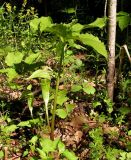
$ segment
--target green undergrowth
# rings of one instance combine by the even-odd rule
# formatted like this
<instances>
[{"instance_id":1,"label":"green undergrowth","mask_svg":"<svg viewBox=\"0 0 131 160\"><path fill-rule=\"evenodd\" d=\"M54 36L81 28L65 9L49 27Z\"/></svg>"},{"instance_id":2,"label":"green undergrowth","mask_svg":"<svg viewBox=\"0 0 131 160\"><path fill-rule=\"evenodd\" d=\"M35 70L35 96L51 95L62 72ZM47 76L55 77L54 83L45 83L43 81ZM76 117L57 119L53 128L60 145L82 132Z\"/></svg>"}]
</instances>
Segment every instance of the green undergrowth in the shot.
<instances>
[{"instance_id":1,"label":"green undergrowth","mask_svg":"<svg viewBox=\"0 0 131 160\"><path fill-rule=\"evenodd\" d=\"M101 41L102 37L94 36L93 32L87 32L87 29L97 27L103 32L106 24L104 18L98 18L95 22L88 25L81 25L75 18L72 22L59 24L53 23L52 17L41 17L39 18L34 8L26 9L26 2L25 0L20 11L16 7L6 3L0 7L0 57L1 61L0 66L0 128L0 159L7 158L13 158L14 155L21 159L29 159L33 160L40 159L44 160L59 159L75 160L79 159L108 160L131 160L131 145L130 141L131 131L129 127L130 119L130 109L131 99L129 89L131 88L130 73L120 80L116 89L120 92L116 96L114 104L107 98L106 85L107 53L105 44ZM76 113L76 124L78 116L81 127L76 127L79 123L75 125L76 133L82 133L81 140L77 145L71 146L64 142L62 138L63 135L59 135L57 131L62 129L58 127L60 122L67 124L68 120L72 126L72 115L77 108L83 108L84 112L84 118L80 113ZM84 157L80 152L87 149Z\"/></svg>"}]
</instances>

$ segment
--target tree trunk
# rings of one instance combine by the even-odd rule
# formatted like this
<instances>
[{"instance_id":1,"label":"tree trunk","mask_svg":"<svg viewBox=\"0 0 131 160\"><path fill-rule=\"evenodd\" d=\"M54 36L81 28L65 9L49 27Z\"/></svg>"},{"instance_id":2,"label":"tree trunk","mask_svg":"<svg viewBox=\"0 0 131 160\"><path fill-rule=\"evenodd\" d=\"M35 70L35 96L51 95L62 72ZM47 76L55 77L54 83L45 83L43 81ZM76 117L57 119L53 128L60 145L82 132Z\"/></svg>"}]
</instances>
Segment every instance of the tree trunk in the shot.
<instances>
[{"instance_id":1,"label":"tree trunk","mask_svg":"<svg viewBox=\"0 0 131 160\"><path fill-rule=\"evenodd\" d=\"M113 101L114 92L115 76L115 48L116 32L116 12L117 4L117 0L108 0L108 50L109 54L108 59L108 66L107 81L107 85L108 97Z\"/></svg>"}]
</instances>

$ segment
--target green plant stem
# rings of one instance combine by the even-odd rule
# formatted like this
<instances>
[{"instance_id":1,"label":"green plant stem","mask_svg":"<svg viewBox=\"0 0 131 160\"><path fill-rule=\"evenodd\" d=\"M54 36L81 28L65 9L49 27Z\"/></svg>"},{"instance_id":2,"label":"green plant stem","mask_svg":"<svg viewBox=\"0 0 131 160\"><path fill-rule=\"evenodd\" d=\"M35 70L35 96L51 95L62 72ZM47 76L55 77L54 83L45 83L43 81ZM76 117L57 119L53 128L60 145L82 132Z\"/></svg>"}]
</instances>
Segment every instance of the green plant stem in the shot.
<instances>
[{"instance_id":1,"label":"green plant stem","mask_svg":"<svg viewBox=\"0 0 131 160\"><path fill-rule=\"evenodd\" d=\"M59 87L61 72L62 74L62 69L64 57L64 46L63 49L61 53L60 60L60 66L58 72L56 84L55 94L54 98L54 102L52 114L51 128L51 132L50 136L51 140L54 140L54 133L55 119L56 111L57 103L57 99Z\"/></svg>"}]
</instances>

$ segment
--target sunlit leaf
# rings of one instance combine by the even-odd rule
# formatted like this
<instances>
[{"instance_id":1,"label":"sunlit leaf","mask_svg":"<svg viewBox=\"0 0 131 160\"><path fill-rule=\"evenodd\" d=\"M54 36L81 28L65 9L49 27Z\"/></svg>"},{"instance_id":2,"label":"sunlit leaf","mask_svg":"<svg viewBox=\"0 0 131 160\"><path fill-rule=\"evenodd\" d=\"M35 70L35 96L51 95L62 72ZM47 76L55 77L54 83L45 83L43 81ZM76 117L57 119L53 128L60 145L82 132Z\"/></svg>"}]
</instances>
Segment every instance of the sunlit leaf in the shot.
<instances>
[{"instance_id":1,"label":"sunlit leaf","mask_svg":"<svg viewBox=\"0 0 131 160\"><path fill-rule=\"evenodd\" d=\"M59 140L58 146L59 154L63 153L65 150L65 144L60 141Z\"/></svg>"},{"instance_id":2,"label":"sunlit leaf","mask_svg":"<svg viewBox=\"0 0 131 160\"><path fill-rule=\"evenodd\" d=\"M40 69L34 72L33 73L28 79L39 78L43 78L51 80L50 79L50 75L48 71L49 70L44 70Z\"/></svg>"},{"instance_id":3,"label":"sunlit leaf","mask_svg":"<svg viewBox=\"0 0 131 160\"><path fill-rule=\"evenodd\" d=\"M106 23L106 19L104 18L97 18L95 21L85 26L85 28L96 27L97 27L101 29L104 27L105 27Z\"/></svg>"},{"instance_id":4,"label":"sunlit leaf","mask_svg":"<svg viewBox=\"0 0 131 160\"><path fill-rule=\"evenodd\" d=\"M69 160L78 160L78 157L75 156L75 154L67 149L63 152L63 155Z\"/></svg>"},{"instance_id":5,"label":"sunlit leaf","mask_svg":"<svg viewBox=\"0 0 131 160\"><path fill-rule=\"evenodd\" d=\"M66 104L65 107L66 105L66 109L67 113L68 113L72 112L75 107L75 104Z\"/></svg>"},{"instance_id":6,"label":"sunlit leaf","mask_svg":"<svg viewBox=\"0 0 131 160\"><path fill-rule=\"evenodd\" d=\"M77 92L81 90L82 88L82 86L80 85L73 85L71 89L72 92Z\"/></svg>"},{"instance_id":7,"label":"sunlit leaf","mask_svg":"<svg viewBox=\"0 0 131 160\"><path fill-rule=\"evenodd\" d=\"M4 157L4 151L1 150L0 153L0 159L3 159Z\"/></svg>"},{"instance_id":8,"label":"sunlit leaf","mask_svg":"<svg viewBox=\"0 0 131 160\"><path fill-rule=\"evenodd\" d=\"M18 52L12 52L8 53L8 54L5 59L5 63L9 66L13 66L15 64L21 63L22 60L24 55L23 53L16 51Z\"/></svg>"},{"instance_id":9,"label":"sunlit leaf","mask_svg":"<svg viewBox=\"0 0 131 160\"><path fill-rule=\"evenodd\" d=\"M40 30L41 32L45 31L48 27L51 27L52 21L51 17L42 17L39 19L40 23Z\"/></svg>"},{"instance_id":10,"label":"sunlit leaf","mask_svg":"<svg viewBox=\"0 0 131 160\"><path fill-rule=\"evenodd\" d=\"M96 107L101 105L101 103L97 101L94 101L93 103L93 107L96 108Z\"/></svg>"},{"instance_id":11,"label":"sunlit leaf","mask_svg":"<svg viewBox=\"0 0 131 160\"><path fill-rule=\"evenodd\" d=\"M79 38L82 43L91 47L97 52L102 55L106 58L107 58L107 51L105 46L104 43L99 40L98 37L95 36L91 34L85 33L87 34L81 34L80 33Z\"/></svg>"},{"instance_id":12,"label":"sunlit leaf","mask_svg":"<svg viewBox=\"0 0 131 160\"><path fill-rule=\"evenodd\" d=\"M38 136L34 136L28 141L32 144L35 145L38 139Z\"/></svg>"},{"instance_id":13,"label":"sunlit leaf","mask_svg":"<svg viewBox=\"0 0 131 160\"><path fill-rule=\"evenodd\" d=\"M54 143L53 145L53 141L52 141L48 138L43 138L45 139L41 139L40 143L43 151L48 154L50 152L52 152L56 150L56 144ZM57 143L58 143L58 142L57 141Z\"/></svg>"},{"instance_id":14,"label":"sunlit leaf","mask_svg":"<svg viewBox=\"0 0 131 160\"><path fill-rule=\"evenodd\" d=\"M19 127L23 127L28 126L26 127L31 127L31 123L30 125L29 121L24 121L20 122L17 126Z\"/></svg>"},{"instance_id":15,"label":"sunlit leaf","mask_svg":"<svg viewBox=\"0 0 131 160\"><path fill-rule=\"evenodd\" d=\"M83 85L83 91L87 93L88 94L94 94L96 90L95 89L94 87L87 82L85 82L81 85Z\"/></svg>"},{"instance_id":16,"label":"sunlit leaf","mask_svg":"<svg viewBox=\"0 0 131 160\"><path fill-rule=\"evenodd\" d=\"M10 81L18 76L17 71L16 73L15 69L11 68L5 68L7 69L2 69L1 68L0 73L6 73L8 77L8 81Z\"/></svg>"},{"instance_id":17,"label":"sunlit leaf","mask_svg":"<svg viewBox=\"0 0 131 160\"><path fill-rule=\"evenodd\" d=\"M42 160L47 159L48 159L45 152L42 150L38 148L37 149L38 153L39 153Z\"/></svg>"},{"instance_id":18,"label":"sunlit leaf","mask_svg":"<svg viewBox=\"0 0 131 160\"><path fill-rule=\"evenodd\" d=\"M30 27L33 32L35 32L39 29L38 28L40 21L38 18L34 18L34 19L30 21Z\"/></svg>"},{"instance_id":19,"label":"sunlit leaf","mask_svg":"<svg viewBox=\"0 0 131 160\"><path fill-rule=\"evenodd\" d=\"M63 119L67 117L67 112L63 109L57 109L56 111L56 115L57 115L61 118Z\"/></svg>"},{"instance_id":20,"label":"sunlit leaf","mask_svg":"<svg viewBox=\"0 0 131 160\"><path fill-rule=\"evenodd\" d=\"M131 136L131 130L129 130L128 133L129 136Z\"/></svg>"},{"instance_id":21,"label":"sunlit leaf","mask_svg":"<svg viewBox=\"0 0 131 160\"><path fill-rule=\"evenodd\" d=\"M58 93L57 100L57 104L61 105L68 100L68 97L66 95L66 91L59 91Z\"/></svg>"},{"instance_id":22,"label":"sunlit leaf","mask_svg":"<svg viewBox=\"0 0 131 160\"><path fill-rule=\"evenodd\" d=\"M25 63L30 64L34 63L39 56L40 58L40 53L36 53L38 54L32 54L27 57L26 56Z\"/></svg>"},{"instance_id":23,"label":"sunlit leaf","mask_svg":"<svg viewBox=\"0 0 131 160\"><path fill-rule=\"evenodd\" d=\"M7 126L2 129L3 132L8 133L14 132L18 127L15 125L9 125L11 126Z\"/></svg>"},{"instance_id":24,"label":"sunlit leaf","mask_svg":"<svg viewBox=\"0 0 131 160\"><path fill-rule=\"evenodd\" d=\"M84 27L82 24L78 23L74 24L71 28L72 32L74 32L73 35L75 33L80 33ZM77 35L78 34L76 34L76 35Z\"/></svg>"}]
</instances>

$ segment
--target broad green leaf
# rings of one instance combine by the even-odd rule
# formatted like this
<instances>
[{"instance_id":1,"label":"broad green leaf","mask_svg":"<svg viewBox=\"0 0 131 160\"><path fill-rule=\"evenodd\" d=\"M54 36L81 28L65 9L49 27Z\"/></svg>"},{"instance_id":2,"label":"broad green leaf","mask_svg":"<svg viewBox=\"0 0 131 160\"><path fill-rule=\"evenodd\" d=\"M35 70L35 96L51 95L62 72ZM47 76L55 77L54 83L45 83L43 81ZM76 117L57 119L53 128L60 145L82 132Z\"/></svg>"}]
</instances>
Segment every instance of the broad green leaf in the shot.
<instances>
[{"instance_id":1,"label":"broad green leaf","mask_svg":"<svg viewBox=\"0 0 131 160\"><path fill-rule=\"evenodd\" d=\"M58 146L59 154L63 153L65 150L65 144L63 142L59 141Z\"/></svg>"},{"instance_id":2,"label":"broad green leaf","mask_svg":"<svg viewBox=\"0 0 131 160\"><path fill-rule=\"evenodd\" d=\"M34 72L33 73L28 79L39 78L43 78L51 80L50 79L50 74L48 70L49 69L40 69Z\"/></svg>"},{"instance_id":3,"label":"broad green leaf","mask_svg":"<svg viewBox=\"0 0 131 160\"><path fill-rule=\"evenodd\" d=\"M54 152L56 149L56 145L53 144L53 141L49 140L51 139L45 138L43 139L41 139L40 142L41 146L43 151L48 154L50 152Z\"/></svg>"},{"instance_id":4,"label":"broad green leaf","mask_svg":"<svg viewBox=\"0 0 131 160\"><path fill-rule=\"evenodd\" d=\"M72 92L77 92L81 90L82 88L82 86L80 85L73 85L71 89Z\"/></svg>"},{"instance_id":5,"label":"broad green leaf","mask_svg":"<svg viewBox=\"0 0 131 160\"><path fill-rule=\"evenodd\" d=\"M95 21L87 25L85 25L85 28L96 27L100 28L101 30L104 26L105 28L106 23L106 19L104 18L97 18Z\"/></svg>"},{"instance_id":6,"label":"broad green leaf","mask_svg":"<svg viewBox=\"0 0 131 160\"><path fill-rule=\"evenodd\" d=\"M29 121L23 121L21 122L16 126L21 127L31 127L31 125Z\"/></svg>"},{"instance_id":7,"label":"broad green leaf","mask_svg":"<svg viewBox=\"0 0 131 160\"><path fill-rule=\"evenodd\" d=\"M7 134L15 131L18 127L15 125L9 125L11 126L7 126L2 129L3 132L7 133Z\"/></svg>"},{"instance_id":8,"label":"broad green leaf","mask_svg":"<svg viewBox=\"0 0 131 160\"><path fill-rule=\"evenodd\" d=\"M82 43L91 47L97 52L102 55L106 58L107 58L107 51L105 46L104 43L99 40L98 37L95 36L91 34L85 33L87 34L81 34L79 35L79 39Z\"/></svg>"},{"instance_id":9,"label":"broad green leaf","mask_svg":"<svg viewBox=\"0 0 131 160\"><path fill-rule=\"evenodd\" d=\"M51 32L57 36L58 37L59 37L62 42L65 42L69 40L70 39L72 39L72 32L70 27L66 24L56 24L52 25L52 26L50 30L50 32Z\"/></svg>"},{"instance_id":10,"label":"broad green leaf","mask_svg":"<svg viewBox=\"0 0 131 160\"><path fill-rule=\"evenodd\" d=\"M70 47L72 47L78 49L86 49L86 48L80 45L75 43L73 39L69 39L68 42ZM73 34L74 34L74 33L73 32Z\"/></svg>"},{"instance_id":11,"label":"broad green leaf","mask_svg":"<svg viewBox=\"0 0 131 160\"><path fill-rule=\"evenodd\" d=\"M75 156L75 154L67 149L63 152L63 155L69 160L78 160L78 157Z\"/></svg>"},{"instance_id":12,"label":"broad green leaf","mask_svg":"<svg viewBox=\"0 0 131 160\"><path fill-rule=\"evenodd\" d=\"M1 68L0 73L6 73L8 77L8 81L10 81L18 76L17 71L16 73L15 69L11 68L5 68L7 69L2 69Z\"/></svg>"},{"instance_id":13,"label":"broad green leaf","mask_svg":"<svg viewBox=\"0 0 131 160\"><path fill-rule=\"evenodd\" d=\"M48 109L49 95L50 91L50 80L46 79L42 79L41 82L42 96L45 103L46 115L48 124L49 124L49 120Z\"/></svg>"},{"instance_id":14,"label":"broad green leaf","mask_svg":"<svg viewBox=\"0 0 131 160\"><path fill-rule=\"evenodd\" d=\"M66 104L65 107L66 105L66 109L67 113L68 113L72 112L75 107L75 104Z\"/></svg>"},{"instance_id":15,"label":"broad green leaf","mask_svg":"<svg viewBox=\"0 0 131 160\"><path fill-rule=\"evenodd\" d=\"M8 53L8 54L5 59L5 63L9 66L13 66L15 64L21 63L22 60L24 55L23 53L16 51L18 52L12 52Z\"/></svg>"},{"instance_id":16,"label":"broad green leaf","mask_svg":"<svg viewBox=\"0 0 131 160\"><path fill-rule=\"evenodd\" d=\"M63 119L67 117L68 114L67 113L64 109L57 109L56 111L56 115L57 115L61 118Z\"/></svg>"},{"instance_id":17,"label":"broad green leaf","mask_svg":"<svg viewBox=\"0 0 131 160\"><path fill-rule=\"evenodd\" d=\"M40 53L36 53L38 54L32 54L25 58L27 59L23 60L26 62L24 63L30 64L34 63L37 59L39 56L40 58Z\"/></svg>"},{"instance_id":18,"label":"broad green leaf","mask_svg":"<svg viewBox=\"0 0 131 160\"><path fill-rule=\"evenodd\" d=\"M41 32L45 31L49 26L50 28L52 24L52 20L51 17L42 17L39 19L40 23L40 30Z\"/></svg>"},{"instance_id":19,"label":"broad green leaf","mask_svg":"<svg viewBox=\"0 0 131 160\"><path fill-rule=\"evenodd\" d=\"M73 35L75 35L75 33L79 33L81 32L84 27L84 26L79 23L74 24L71 28L71 31L74 32ZM78 34L76 34L76 35L77 35Z\"/></svg>"},{"instance_id":20,"label":"broad green leaf","mask_svg":"<svg viewBox=\"0 0 131 160\"><path fill-rule=\"evenodd\" d=\"M86 82L85 82L81 85L83 85L83 91L87 93L88 94L94 94L96 90L95 89L90 83Z\"/></svg>"},{"instance_id":21,"label":"broad green leaf","mask_svg":"<svg viewBox=\"0 0 131 160\"><path fill-rule=\"evenodd\" d=\"M66 91L59 91L58 93L57 100L57 104L61 105L68 100L68 97L66 95Z\"/></svg>"},{"instance_id":22,"label":"broad green leaf","mask_svg":"<svg viewBox=\"0 0 131 160\"><path fill-rule=\"evenodd\" d=\"M30 21L30 27L33 32L35 32L39 29L38 28L40 22L39 18L34 18L34 19Z\"/></svg>"},{"instance_id":23,"label":"broad green leaf","mask_svg":"<svg viewBox=\"0 0 131 160\"><path fill-rule=\"evenodd\" d=\"M130 23L131 18L130 17L129 13L127 13L122 11L117 14L117 18L118 24L122 32L125 28L127 28Z\"/></svg>"}]
</instances>

